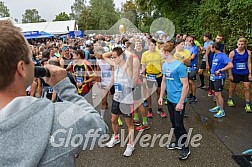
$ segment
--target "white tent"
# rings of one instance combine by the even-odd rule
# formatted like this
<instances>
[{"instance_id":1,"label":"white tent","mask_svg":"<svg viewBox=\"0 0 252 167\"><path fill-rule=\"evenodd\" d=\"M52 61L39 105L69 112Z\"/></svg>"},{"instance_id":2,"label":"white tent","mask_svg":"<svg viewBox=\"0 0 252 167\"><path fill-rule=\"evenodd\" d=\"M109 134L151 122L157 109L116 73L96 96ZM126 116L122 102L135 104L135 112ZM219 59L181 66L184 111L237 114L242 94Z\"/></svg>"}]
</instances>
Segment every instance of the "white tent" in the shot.
<instances>
[{"instance_id":1,"label":"white tent","mask_svg":"<svg viewBox=\"0 0 252 167\"><path fill-rule=\"evenodd\" d=\"M47 26L48 26L49 22L41 22L37 23L26 23L22 24L19 26L22 30L22 32L35 31L41 31L48 32L46 31L45 30Z\"/></svg>"},{"instance_id":2,"label":"white tent","mask_svg":"<svg viewBox=\"0 0 252 167\"><path fill-rule=\"evenodd\" d=\"M46 28L45 32L47 32L55 35L62 34L66 34L70 31L74 31L75 29L75 20L71 20L69 21L64 21L50 22Z\"/></svg>"},{"instance_id":3,"label":"white tent","mask_svg":"<svg viewBox=\"0 0 252 167\"><path fill-rule=\"evenodd\" d=\"M16 26L21 28L22 30L22 32L33 31L43 31L52 34L57 35L62 34L66 34L70 31L74 31L76 26L75 25L75 20L68 20L70 21L65 21L47 22L31 23L19 24L15 24Z\"/></svg>"}]
</instances>

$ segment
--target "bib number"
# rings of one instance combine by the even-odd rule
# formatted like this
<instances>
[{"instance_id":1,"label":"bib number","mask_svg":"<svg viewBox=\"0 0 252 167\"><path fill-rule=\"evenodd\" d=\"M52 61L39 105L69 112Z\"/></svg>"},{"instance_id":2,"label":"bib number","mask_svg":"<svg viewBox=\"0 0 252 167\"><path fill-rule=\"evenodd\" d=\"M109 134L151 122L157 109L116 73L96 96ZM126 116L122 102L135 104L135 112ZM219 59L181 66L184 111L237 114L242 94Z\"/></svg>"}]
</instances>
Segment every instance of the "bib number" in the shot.
<instances>
[{"instance_id":1,"label":"bib number","mask_svg":"<svg viewBox=\"0 0 252 167\"><path fill-rule=\"evenodd\" d=\"M210 76L210 80L213 81L215 81L215 74L211 74Z\"/></svg>"},{"instance_id":2,"label":"bib number","mask_svg":"<svg viewBox=\"0 0 252 167\"><path fill-rule=\"evenodd\" d=\"M76 82L79 83L84 83L84 78L82 77L76 77Z\"/></svg>"},{"instance_id":3,"label":"bib number","mask_svg":"<svg viewBox=\"0 0 252 167\"><path fill-rule=\"evenodd\" d=\"M114 87L116 92L122 92L122 85L118 83L114 83Z\"/></svg>"},{"instance_id":4,"label":"bib number","mask_svg":"<svg viewBox=\"0 0 252 167\"><path fill-rule=\"evenodd\" d=\"M246 64L244 63L236 63L236 69L238 70L242 70L246 69Z\"/></svg>"},{"instance_id":5,"label":"bib number","mask_svg":"<svg viewBox=\"0 0 252 167\"><path fill-rule=\"evenodd\" d=\"M108 71L104 71L106 72L102 72L102 77L105 78L111 77L111 73Z\"/></svg>"},{"instance_id":6,"label":"bib number","mask_svg":"<svg viewBox=\"0 0 252 167\"><path fill-rule=\"evenodd\" d=\"M147 76L147 80L150 81L156 81L156 75L148 74Z\"/></svg>"}]
</instances>

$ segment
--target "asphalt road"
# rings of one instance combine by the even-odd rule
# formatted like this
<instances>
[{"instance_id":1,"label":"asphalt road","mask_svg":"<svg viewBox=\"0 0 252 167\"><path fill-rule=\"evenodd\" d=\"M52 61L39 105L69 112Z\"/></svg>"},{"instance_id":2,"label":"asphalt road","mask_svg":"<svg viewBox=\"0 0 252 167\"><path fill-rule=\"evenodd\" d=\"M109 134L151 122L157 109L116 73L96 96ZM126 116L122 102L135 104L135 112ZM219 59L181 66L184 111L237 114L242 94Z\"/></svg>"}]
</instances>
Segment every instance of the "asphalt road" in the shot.
<instances>
[{"instance_id":1,"label":"asphalt road","mask_svg":"<svg viewBox=\"0 0 252 167\"><path fill-rule=\"evenodd\" d=\"M197 94L198 102L195 104L187 104L186 109L188 113L188 117L184 120L187 131L192 128L191 140L195 134L199 134L203 137L198 143L199 147L190 147L191 154L187 160L182 161L177 158L179 151L177 150L169 150L165 147L161 147L159 143L161 139L159 138L154 142L152 137L159 134L162 136L170 133L171 125L169 118L162 118L154 111L157 111L157 105L155 94L152 99L153 103L154 118L148 120L149 121L151 128L143 132L141 136L147 134L151 135L150 145L146 147L140 147L141 140L138 140L134 153L131 157L124 157L123 153L126 147L119 144L112 148L98 147L92 150L83 150L77 160L77 166L82 167L96 167L127 166L136 167L143 166L147 167L152 166L191 166L227 166L231 167L235 166L239 166L232 157L234 155L240 155L245 150L252 148L252 133L251 129L252 121L252 114L246 113L244 109L244 100L234 96L236 107L230 108L225 104L226 117L219 119L214 118L213 114L208 111L208 109L214 107L214 103L211 97L207 97L207 91L205 90L198 89ZM105 114L105 121L109 127L109 134L112 134L110 118L111 118L110 107L108 108ZM223 91L224 97L227 100L227 92ZM126 129L125 122L124 125L119 128L121 129ZM168 114L166 105L163 110ZM109 107L111 104L111 95L109 98ZM151 147L151 140L154 144ZM134 135L137 136L137 131Z\"/></svg>"}]
</instances>

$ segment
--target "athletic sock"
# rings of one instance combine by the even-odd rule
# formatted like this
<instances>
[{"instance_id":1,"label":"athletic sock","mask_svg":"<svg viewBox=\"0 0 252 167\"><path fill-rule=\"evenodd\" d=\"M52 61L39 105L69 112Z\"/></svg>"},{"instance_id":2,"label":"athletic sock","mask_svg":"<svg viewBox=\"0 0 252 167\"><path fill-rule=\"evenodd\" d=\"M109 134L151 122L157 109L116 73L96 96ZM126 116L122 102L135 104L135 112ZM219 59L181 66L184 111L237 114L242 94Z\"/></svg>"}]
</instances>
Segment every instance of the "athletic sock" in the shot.
<instances>
[{"instance_id":1,"label":"athletic sock","mask_svg":"<svg viewBox=\"0 0 252 167\"><path fill-rule=\"evenodd\" d=\"M148 123L147 121L147 117L143 117L142 119L142 123L143 125L147 125Z\"/></svg>"},{"instance_id":2,"label":"athletic sock","mask_svg":"<svg viewBox=\"0 0 252 167\"><path fill-rule=\"evenodd\" d=\"M134 112L134 116L133 120L136 121L138 121L139 120L138 113Z\"/></svg>"}]
</instances>

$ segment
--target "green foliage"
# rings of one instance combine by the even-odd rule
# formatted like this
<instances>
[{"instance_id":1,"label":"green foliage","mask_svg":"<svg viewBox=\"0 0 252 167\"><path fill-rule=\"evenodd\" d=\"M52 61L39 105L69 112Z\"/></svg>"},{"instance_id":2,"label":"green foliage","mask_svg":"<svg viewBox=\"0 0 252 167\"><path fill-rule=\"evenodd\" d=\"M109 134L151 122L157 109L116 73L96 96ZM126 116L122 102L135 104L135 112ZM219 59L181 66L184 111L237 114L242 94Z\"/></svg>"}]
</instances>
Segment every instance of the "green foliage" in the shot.
<instances>
[{"instance_id":1,"label":"green foliage","mask_svg":"<svg viewBox=\"0 0 252 167\"><path fill-rule=\"evenodd\" d=\"M138 25L138 21L137 8L136 4L131 0L127 1L124 5L123 3L123 13L122 17L123 17L130 20L134 25Z\"/></svg>"},{"instance_id":2,"label":"green foliage","mask_svg":"<svg viewBox=\"0 0 252 167\"><path fill-rule=\"evenodd\" d=\"M22 18L22 23L34 23L39 22L43 22L47 21L45 19L41 19L41 16L39 15L37 10L35 9L26 9L25 14L22 15L23 19Z\"/></svg>"},{"instance_id":3,"label":"green foliage","mask_svg":"<svg viewBox=\"0 0 252 167\"><path fill-rule=\"evenodd\" d=\"M0 18L5 17L10 17L9 10L7 7L7 6L4 5L4 2L0 1Z\"/></svg>"},{"instance_id":4,"label":"green foliage","mask_svg":"<svg viewBox=\"0 0 252 167\"><path fill-rule=\"evenodd\" d=\"M143 14L142 23L146 30L146 26L150 26L153 19L153 12L157 11L173 22L176 28L176 33L185 33L196 34L200 41L203 42L202 37L205 32L210 32L215 36L220 33L224 35L225 42L227 50L230 51L236 47L237 40L241 35L251 40L252 34L252 9L252 4L251 0L209 0L136 0L137 8L139 9L138 12ZM248 47L252 49L252 42L249 42ZM152 11L152 14L150 15L149 11Z\"/></svg>"},{"instance_id":5,"label":"green foliage","mask_svg":"<svg viewBox=\"0 0 252 167\"><path fill-rule=\"evenodd\" d=\"M70 17L68 16L69 15L64 12L59 13L61 14L56 15L54 20L52 21L65 21L70 20Z\"/></svg>"},{"instance_id":6,"label":"green foliage","mask_svg":"<svg viewBox=\"0 0 252 167\"><path fill-rule=\"evenodd\" d=\"M76 22L78 23L80 15L81 15L82 11L86 9L86 4L85 6L86 0L75 0L75 1L71 7L72 14L71 12L70 15L70 19L78 21Z\"/></svg>"},{"instance_id":7,"label":"green foliage","mask_svg":"<svg viewBox=\"0 0 252 167\"><path fill-rule=\"evenodd\" d=\"M96 0L90 0L90 6L89 6L82 10L82 11L78 20L79 29L84 30L106 30L111 28L118 20L120 15L116 12L114 2L113 4L113 0L102 0L104 1Z\"/></svg>"}]
</instances>

